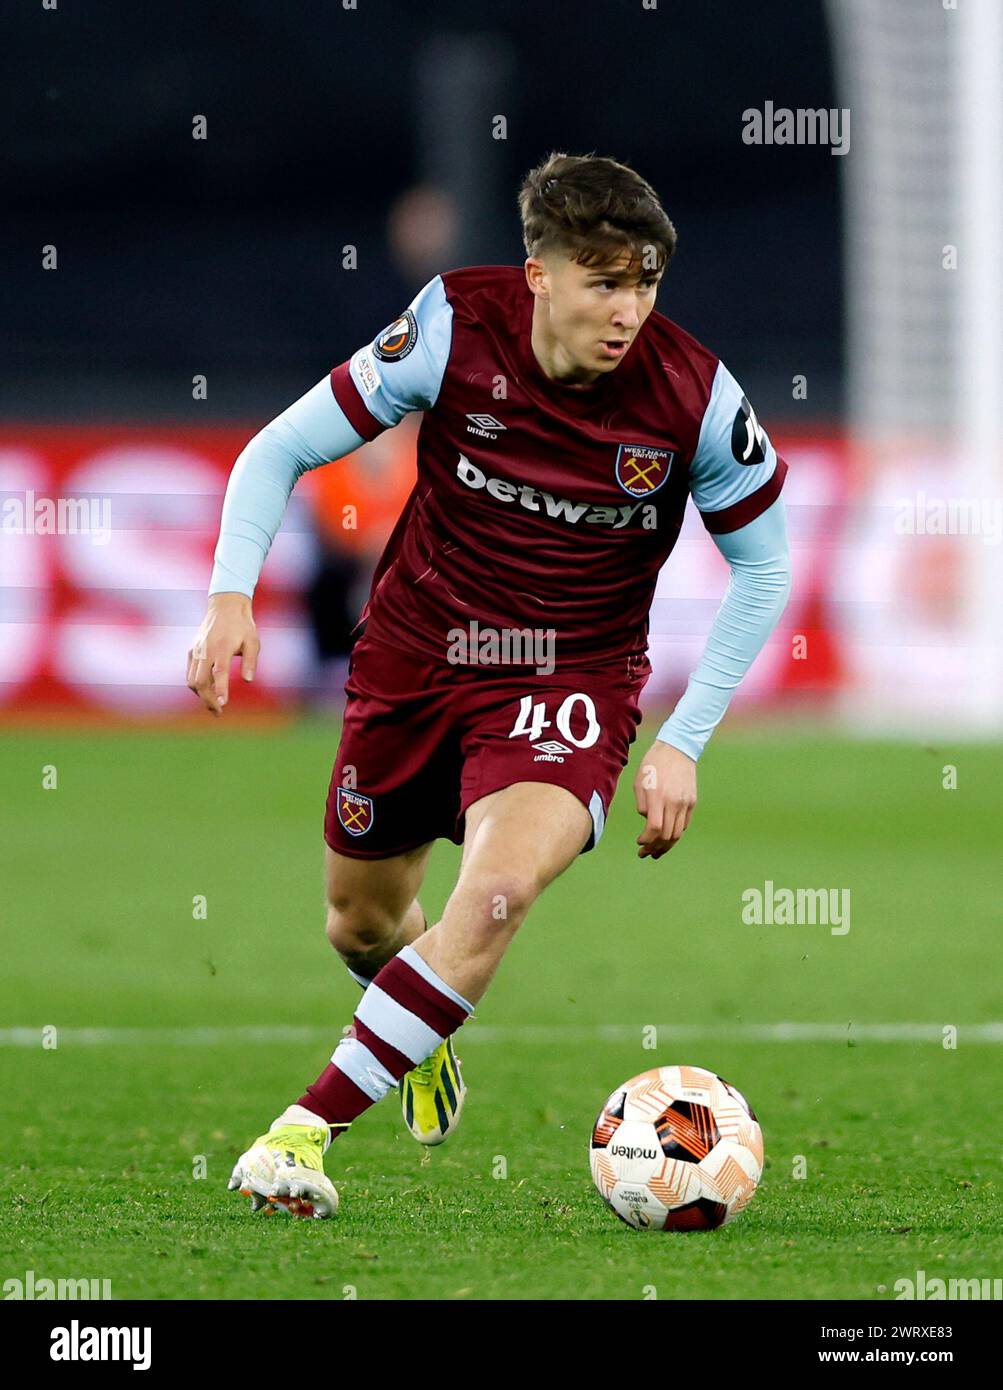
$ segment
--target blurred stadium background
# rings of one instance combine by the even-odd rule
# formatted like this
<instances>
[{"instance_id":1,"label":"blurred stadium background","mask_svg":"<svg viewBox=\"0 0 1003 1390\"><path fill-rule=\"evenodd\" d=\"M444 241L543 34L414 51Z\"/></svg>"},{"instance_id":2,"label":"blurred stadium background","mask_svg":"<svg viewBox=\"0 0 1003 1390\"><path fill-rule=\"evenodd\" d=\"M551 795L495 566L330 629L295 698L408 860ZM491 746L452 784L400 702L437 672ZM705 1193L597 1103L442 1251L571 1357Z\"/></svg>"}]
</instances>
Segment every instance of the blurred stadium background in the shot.
<instances>
[{"instance_id":1,"label":"blurred stadium background","mask_svg":"<svg viewBox=\"0 0 1003 1390\"><path fill-rule=\"evenodd\" d=\"M799 7L763 0L749 25L723 0L685 7L493 5L489 24L466 4L442 0L430 11L398 3L203 6L182 2L150 14L111 0L99 12L21 8L4 16L3 66L17 136L4 142L6 327L0 352L0 717L201 717L183 681L184 654L202 615L226 474L248 437L395 316L432 273L457 264L522 260L514 198L522 173L550 149L597 150L630 161L655 184L678 228L681 246L658 306L715 349L738 376L792 467L787 495L795 557L795 592L782 627L734 701L745 715L793 707L852 731L998 733L1003 715L1000 621L1001 349L999 257L990 230L1000 225L999 6L977 0L959 10L898 0L842 0ZM311 473L298 485L257 594L263 646L259 683L236 710L284 713L337 698L347 637L374 559L410 486L413 420L336 467ZM693 515L661 583L652 616L653 713L673 699L697 659L727 573ZM851 108L850 150L743 143L743 112L767 102L794 109ZM88 499L111 524L104 536L17 533L17 509L44 498ZM938 534L936 512L955 499L994 534ZM346 500L359 506L358 530L341 526Z\"/></svg>"}]
</instances>

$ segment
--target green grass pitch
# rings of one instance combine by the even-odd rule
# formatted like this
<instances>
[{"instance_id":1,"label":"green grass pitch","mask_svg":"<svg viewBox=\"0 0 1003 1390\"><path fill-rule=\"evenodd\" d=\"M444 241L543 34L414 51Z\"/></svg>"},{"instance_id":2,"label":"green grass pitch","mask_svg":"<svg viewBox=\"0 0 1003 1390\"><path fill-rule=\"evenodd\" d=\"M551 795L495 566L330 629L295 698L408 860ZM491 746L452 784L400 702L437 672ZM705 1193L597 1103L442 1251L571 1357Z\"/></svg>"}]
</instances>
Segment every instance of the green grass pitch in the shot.
<instances>
[{"instance_id":1,"label":"green grass pitch","mask_svg":"<svg viewBox=\"0 0 1003 1390\"><path fill-rule=\"evenodd\" d=\"M898 1278L999 1276L1002 1261L997 1106L1001 1048L985 1025L1003 1018L998 800L1003 748L852 743L781 730L719 733L700 765L700 805L684 842L658 864L635 859L636 814L626 771L602 843L546 892L521 930L477 1016L457 1038L471 1094L461 1129L442 1149L424 1151L404 1132L394 1095L331 1147L326 1165L343 1198L338 1218L321 1224L255 1216L224 1187L234 1158L323 1066L359 995L322 935L322 814L338 729L315 718L283 730L239 731L234 715L200 733L96 730L9 732L3 737L2 862L0 1277L110 1278L115 1298L892 1298ZM709 1235L636 1234L616 1220L591 1187L586 1143L596 1110L617 1083L651 1066L679 1062L708 1066L739 1085L759 1112L768 1162L756 1199L735 1224ZM819 926L753 926L742 922L742 892L771 878L777 886L849 888L853 915L845 936ZM437 846L422 899L430 916L440 910L454 878L459 851ZM789 1022L834 1027L819 1040L785 1041L753 1027ZM13 1030L55 1028L56 1047L20 1043ZM929 1034L879 1036L874 1025L930 1024ZM944 765L957 767L957 790L943 789ZM958 1026L957 1047L944 1048L940 1029ZM56 767L58 788L43 791L44 766ZM197 895L206 898L206 919L192 916Z\"/></svg>"}]
</instances>

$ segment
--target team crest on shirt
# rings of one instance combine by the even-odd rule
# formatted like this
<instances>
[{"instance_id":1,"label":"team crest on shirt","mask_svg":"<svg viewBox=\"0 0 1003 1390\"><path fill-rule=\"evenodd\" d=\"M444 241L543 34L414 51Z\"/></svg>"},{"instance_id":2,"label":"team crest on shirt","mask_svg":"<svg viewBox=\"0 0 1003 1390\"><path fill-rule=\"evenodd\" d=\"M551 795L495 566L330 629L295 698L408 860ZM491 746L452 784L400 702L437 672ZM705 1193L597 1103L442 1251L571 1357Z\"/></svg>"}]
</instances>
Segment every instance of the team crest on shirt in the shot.
<instances>
[{"instance_id":1,"label":"team crest on shirt","mask_svg":"<svg viewBox=\"0 0 1003 1390\"><path fill-rule=\"evenodd\" d=\"M671 450L641 445L619 444L615 469L616 480L623 490L633 497L644 497L657 491L668 479L675 454Z\"/></svg>"},{"instance_id":2,"label":"team crest on shirt","mask_svg":"<svg viewBox=\"0 0 1003 1390\"><path fill-rule=\"evenodd\" d=\"M397 361L408 355L415 345L418 335L418 327L414 313L409 309L385 329L374 342L373 350L376 357L385 362Z\"/></svg>"},{"instance_id":3,"label":"team crest on shirt","mask_svg":"<svg viewBox=\"0 0 1003 1390\"><path fill-rule=\"evenodd\" d=\"M374 806L371 798L339 786L337 798L337 811L339 822L349 835L361 836L371 829L374 818Z\"/></svg>"}]
</instances>

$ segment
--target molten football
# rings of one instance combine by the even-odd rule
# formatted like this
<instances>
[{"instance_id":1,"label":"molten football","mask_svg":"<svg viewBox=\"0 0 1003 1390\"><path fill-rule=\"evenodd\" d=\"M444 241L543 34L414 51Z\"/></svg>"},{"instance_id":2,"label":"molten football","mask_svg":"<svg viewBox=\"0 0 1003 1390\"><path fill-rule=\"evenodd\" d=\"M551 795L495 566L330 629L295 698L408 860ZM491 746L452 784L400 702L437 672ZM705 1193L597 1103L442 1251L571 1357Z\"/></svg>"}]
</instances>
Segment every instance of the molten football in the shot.
<instances>
[{"instance_id":1,"label":"molten football","mask_svg":"<svg viewBox=\"0 0 1003 1390\"><path fill-rule=\"evenodd\" d=\"M611 1094L597 1117L591 1136L590 1161L593 1179L600 1194L619 1217L635 1229L681 1231L715 1229L736 1217L751 1200L761 1177L764 1155L762 1131L750 1106L736 1087L704 1068L680 1065L654 1068L627 1081Z\"/></svg>"}]
</instances>

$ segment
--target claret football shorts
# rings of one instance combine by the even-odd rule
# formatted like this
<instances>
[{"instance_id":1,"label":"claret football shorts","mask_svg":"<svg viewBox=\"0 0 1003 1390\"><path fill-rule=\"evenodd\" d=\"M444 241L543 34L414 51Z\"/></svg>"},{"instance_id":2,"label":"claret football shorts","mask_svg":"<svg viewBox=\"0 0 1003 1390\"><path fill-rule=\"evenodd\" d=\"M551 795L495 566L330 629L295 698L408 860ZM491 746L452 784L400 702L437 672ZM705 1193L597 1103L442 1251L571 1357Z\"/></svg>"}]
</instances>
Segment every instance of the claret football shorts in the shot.
<instances>
[{"instance_id":1,"label":"claret football shorts","mask_svg":"<svg viewBox=\"0 0 1003 1390\"><path fill-rule=\"evenodd\" d=\"M641 718L637 700L651 672L647 657L630 658L630 669L592 668L546 675L514 666L462 666L428 661L362 635L350 659L345 719L326 804L325 840L336 852L356 858L387 858L442 837L462 844L465 812L478 799L518 782L545 782L568 788L590 811L593 829L584 851L598 843L609 807Z\"/></svg>"}]
</instances>

